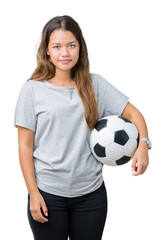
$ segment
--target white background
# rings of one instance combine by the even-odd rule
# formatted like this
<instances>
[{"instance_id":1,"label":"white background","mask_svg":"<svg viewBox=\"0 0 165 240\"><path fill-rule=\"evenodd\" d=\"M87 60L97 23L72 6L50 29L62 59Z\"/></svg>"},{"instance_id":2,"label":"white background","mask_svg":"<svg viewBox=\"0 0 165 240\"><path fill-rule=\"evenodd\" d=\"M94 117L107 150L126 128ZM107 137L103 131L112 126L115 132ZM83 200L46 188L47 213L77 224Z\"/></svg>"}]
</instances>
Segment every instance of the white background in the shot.
<instances>
[{"instance_id":1,"label":"white background","mask_svg":"<svg viewBox=\"0 0 165 240\"><path fill-rule=\"evenodd\" d=\"M1 111L1 134L0 209L1 214L0 221L0 238L4 240L8 239L29 240L33 238L26 213L27 203L27 191L19 163L18 153L17 130L13 125L15 104L22 84L30 77L36 66L36 51L42 29L48 20L58 15L70 15L79 23L88 48L91 72L100 74L126 95L130 96L130 102L141 111L147 123L150 138L154 147L149 153L150 163L145 173L136 177L131 174L131 162L119 167L104 166L103 174L108 196L108 212L102 240L118 240L125 239L130 240L165 239L164 226L165 218L164 171L165 167L164 148L164 139L165 129L164 124L165 112L164 108L165 98L165 89L163 82L165 75L165 2L158 0L143 0L85 1L71 0L55 1L21 1L17 0L1 2L0 11L0 27L1 35L0 39L1 67L0 107Z\"/></svg>"}]
</instances>

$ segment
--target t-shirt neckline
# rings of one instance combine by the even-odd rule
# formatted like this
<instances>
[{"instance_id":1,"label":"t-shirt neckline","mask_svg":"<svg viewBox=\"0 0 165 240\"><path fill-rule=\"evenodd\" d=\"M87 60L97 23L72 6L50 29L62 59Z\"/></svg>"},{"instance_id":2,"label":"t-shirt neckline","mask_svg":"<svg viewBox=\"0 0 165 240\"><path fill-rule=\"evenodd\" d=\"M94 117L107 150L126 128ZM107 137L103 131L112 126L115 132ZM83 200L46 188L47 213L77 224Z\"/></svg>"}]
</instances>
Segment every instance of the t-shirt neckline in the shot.
<instances>
[{"instance_id":1,"label":"t-shirt neckline","mask_svg":"<svg viewBox=\"0 0 165 240\"><path fill-rule=\"evenodd\" d=\"M78 86L65 87L57 86L51 83L46 80L42 81L48 86L52 88L61 89L73 89L77 87Z\"/></svg>"}]
</instances>

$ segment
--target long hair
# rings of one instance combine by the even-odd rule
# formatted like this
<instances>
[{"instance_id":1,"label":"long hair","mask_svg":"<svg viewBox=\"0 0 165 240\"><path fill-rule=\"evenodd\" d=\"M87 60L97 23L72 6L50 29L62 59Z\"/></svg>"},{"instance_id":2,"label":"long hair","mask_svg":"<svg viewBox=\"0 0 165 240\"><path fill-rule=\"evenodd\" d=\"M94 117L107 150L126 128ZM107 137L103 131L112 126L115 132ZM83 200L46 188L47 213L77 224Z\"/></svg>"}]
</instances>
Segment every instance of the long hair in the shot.
<instances>
[{"instance_id":1,"label":"long hair","mask_svg":"<svg viewBox=\"0 0 165 240\"><path fill-rule=\"evenodd\" d=\"M84 113L86 121L90 130L92 130L99 119L98 106L96 101L94 89L92 81L89 70L89 63L87 47L80 28L77 22L71 17L67 15L57 16L49 20L44 27L42 31L40 44L38 48L37 55L37 66L35 70L27 81L32 79L35 80L47 80L53 78L56 70L54 65L51 61L49 56L46 51L48 46L51 33L55 30L60 29L66 30L71 32L75 37L79 43L80 48L79 49L79 58L75 66L71 70L71 78L73 78L76 84L77 90L80 97L84 106Z\"/></svg>"}]
</instances>

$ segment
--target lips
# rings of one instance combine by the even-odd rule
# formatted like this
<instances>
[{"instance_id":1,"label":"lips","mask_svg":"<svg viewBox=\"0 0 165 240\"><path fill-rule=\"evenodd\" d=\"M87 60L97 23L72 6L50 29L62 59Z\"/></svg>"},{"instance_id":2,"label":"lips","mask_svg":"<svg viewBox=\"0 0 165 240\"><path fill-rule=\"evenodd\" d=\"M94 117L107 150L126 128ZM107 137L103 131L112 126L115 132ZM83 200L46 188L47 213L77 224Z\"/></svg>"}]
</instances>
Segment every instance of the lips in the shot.
<instances>
[{"instance_id":1,"label":"lips","mask_svg":"<svg viewBox=\"0 0 165 240\"><path fill-rule=\"evenodd\" d=\"M58 60L62 62L67 62L72 61L68 59L64 59L62 60Z\"/></svg>"},{"instance_id":2,"label":"lips","mask_svg":"<svg viewBox=\"0 0 165 240\"><path fill-rule=\"evenodd\" d=\"M63 64L68 64L72 61L70 60L61 60L59 61Z\"/></svg>"}]
</instances>

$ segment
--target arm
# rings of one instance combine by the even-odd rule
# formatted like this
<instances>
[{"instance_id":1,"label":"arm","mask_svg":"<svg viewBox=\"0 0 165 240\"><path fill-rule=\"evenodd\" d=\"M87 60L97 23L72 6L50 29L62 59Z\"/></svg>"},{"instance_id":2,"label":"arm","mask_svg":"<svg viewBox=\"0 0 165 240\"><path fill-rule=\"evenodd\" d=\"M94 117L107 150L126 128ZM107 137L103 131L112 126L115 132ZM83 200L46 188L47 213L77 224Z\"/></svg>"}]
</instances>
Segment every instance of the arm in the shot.
<instances>
[{"instance_id":1,"label":"arm","mask_svg":"<svg viewBox=\"0 0 165 240\"><path fill-rule=\"evenodd\" d=\"M37 187L36 182L34 170L33 152L34 136L34 132L28 129L22 127L18 127L18 136L19 154L19 158L20 164L27 188L30 195L34 194L39 192Z\"/></svg>"},{"instance_id":2,"label":"arm","mask_svg":"<svg viewBox=\"0 0 165 240\"><path fill-rule=\"evenodd\" d=\"M139 132L139 137L140 139L144 137L144 138L148 138L148 132L146 123L144 118L140 111L136 108L130 103L128 101L128 103L124 110L122 114L122 116L134 123L137 128ZM135 176L136 176L140 174L143 174L147 168L148 164L149 164L148 151L148 146L146 142L139 142L139 145L134 155L132 163L132 171L134 171L136 172L132 174Z\"/></svg>"},{"instance_id":3,"label":"arm","mask_svg":"<svg viewBox=\"0 0 165 240\"><path fill-rule=\"evenodd\" d=\"M30 208L33 218L38 221L43 222L48 221L47 219L42 216L40 209L41 206L46 216L47 210L46 205L37 187L35 176L34 164L33 157L34 135L33 131L23 127L18 126L18 135L19 155L20 165L22 170L23 176L25 180L26 184L30 197Z\"/></svg>"}]
</instances>

